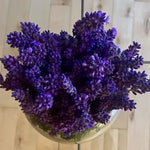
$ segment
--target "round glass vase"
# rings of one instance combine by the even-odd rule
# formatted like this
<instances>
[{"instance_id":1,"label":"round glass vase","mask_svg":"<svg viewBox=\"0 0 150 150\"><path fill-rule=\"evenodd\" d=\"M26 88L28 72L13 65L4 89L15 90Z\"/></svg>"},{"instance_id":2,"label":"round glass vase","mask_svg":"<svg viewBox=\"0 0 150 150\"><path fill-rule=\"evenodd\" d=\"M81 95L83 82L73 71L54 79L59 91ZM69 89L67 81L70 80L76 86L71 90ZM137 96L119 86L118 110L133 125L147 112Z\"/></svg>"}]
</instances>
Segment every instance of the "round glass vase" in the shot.
<instances>
[{"instance_id":1,"label":"round glass vase","mask_svg":"<svg viewBox=\"0 0 150 150\"><path fill-rule=\"evenodd\" d=\"M98 124L94 127L88 130L83 131L83 132L73 136L71 136L67 138L63 138L61 135L53 136L50 135L50 129L46 128L42 123L37 121L37 119L31 115L25 114L26 117L29 122L33 127L34 128L41 134L49 139L54 141L56 142L67 143L74 144L78 144L89 141L104 133L104 132L108 130L113 123L117 117L119 112L119 110L114 110L111 112L111 116L110 119L108 123L104 125L105 124L100 124L100 123Z\"/></svg>"}]
</instances>

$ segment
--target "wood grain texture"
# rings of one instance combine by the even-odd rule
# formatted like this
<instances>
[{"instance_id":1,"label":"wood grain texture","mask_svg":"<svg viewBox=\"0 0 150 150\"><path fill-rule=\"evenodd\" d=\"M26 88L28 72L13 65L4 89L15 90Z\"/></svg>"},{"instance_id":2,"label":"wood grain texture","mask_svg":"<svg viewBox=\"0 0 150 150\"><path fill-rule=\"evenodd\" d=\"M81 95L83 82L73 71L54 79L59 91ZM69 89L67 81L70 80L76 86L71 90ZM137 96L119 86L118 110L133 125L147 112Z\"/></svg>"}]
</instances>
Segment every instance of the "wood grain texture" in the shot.
<instances>
[{"instance_id":1,"label":"wood grain texture","mask_svg":"<svg viewBox=\"0 0 150 150\"><path fill-rule=\"evenodd\" d=\"M70 32L68 31L72 36L72 31L74 23L81 18L81 0L72 0L71 7L71 9L70 14L71 12L70 21Z\"/></svg>"},{"instance_id":2,"label":"wood grain texture","mask_svg":"<svg viewBox=\"0 0 150 150\"><path fill-rule=\"evenodd\" d=\"M69 0L51 0L51 5L71 5L71 1Z\"/></svg>"},{"instance_id":3,"label":"wood grain texture","mask_svg":"<svg viewBox=\"0 0 150 150\"><path fill-rule=\"evenodd\" d=\"M143 55L144 59L148 61L149 59L150 61L150 41L149 43L150 39L150 4L139 2L135 2L134 13L135 14L133 28L134 26L133 33L133 40L138 41L139 41L140 44L141 42L142 47L141 54ZM140 10L142 11L139 11Z\"/></svg>"},{"instance_id":4,"label":"wood grain texture","mask_svg":"<svg viewBox=\"0 0 150 150\"><path fill-rule=\"evenodd\" d=\"M112 26L113 16L113 7L114 3L113 5L114 1L114 0L109 1L111 0L94 0L93 3L93 10L96 11L100 11L107 12L107 16L108 14L110 21L109 19L110 25L109 27Z\"/></svg>"},{"instance_id":5,"label":"wood grain texture","mask_svg":"<svg viewBox=\"0 0 150 150\"><path fill-rule=\"evenodd\" d=\"M29 123L22 112L20 110L18 114L18 119L16 125L16 131L15 135L14 148L16 150L25 150L29 149L36 150L36 146L37 134L36 132Z\"/></svg>"},{"instance_id":6,"label":"wood grain texture","mask_svg":"<svg viewBox=\"0 0 150 150\"><path fill-rule=\"evenodd\" d=\"M9 0L5 0L4 2L4 0L0 0L0 11L1 9L0 18L0 47L1 45L0 50L0 59L2 57L3 53L3 49L5 41L6 37L5 39L6 24L7 17L8 13Z\"/></svg>"},{"instance_id":7,"label":"wood grain texture","mask_svg":"<svg viewBox=\"0 0 150 150\"><path fill-rule=\"evenodd\" d=\"M109 25L108 23L105 27L106 30L112 28L113 24L112 26L113 22L113 4L114 0L93 0L95 1L91 0L87 0L87 2L85 4L85 13L86 11L89 12L100 11L107 12L107 16L109 16Z\"/></svg>"},{"instance_id":8,"label":"wood grain texture","mask_svg":"<svg viewBox=\"0 0 150 150\"><path fill-rule=\"evenodd\" d=\"M113 25L116 29L117 27L117 37L116 42L122 49L126 49L129 44L131 43L132 39L132 34L133 20L134 16L133 15L133 9L134 5L133 0L124 0L126 1L120 0L122 1L118 0L114 0L113 15Z\"/></svg>"},{"instance_id":9,"label":"wood grain texture","mask_svg":"<svg viewBox=\"0 0 150 150\"><path fill-rule=\"evenodd\" d=\"M104 143L104 150L118 150L118 129L112 129L108 130L105 134Z\"/></svg>"},{"instance_id":10,"label":"wood grain texture","mask_svg":"<svg viewBox=\"0 0 150 150\"><path fill-rule=\"evenodd\" d=\"M0 12L1 10L0 17L0 58L4 57L3 56L9 53L9 52L7 53L8 49L10 49L8 45L6 43L6 37L7 31L9 27L8 28L8 23L11 23L8 20L8 19L10 15L10 10L9 10L11 6L9 5L11 5L10 0L4 0L6 1L0 0ZM0 89L0 107L18 107L18 102L14 101L13 97L12 99L11 96L11 92L7 92L3 89ZM1 62L0 65L0 71L4 76L6 72L2 66ZM12 24L13 26L13 23Z\"/></svg>"},{"instance_id":11,"label":"wood grain texture","mask_svg":"<svg viewBox=\"0 0 150 150\"><path fill-rule=\"evenodd\" d=\"M137 2L150 2L150 0L134 0Z\"/></svg>"},{"instance_id":12,"label":"wood grain texture","mask_svg":"<svg viewBox=\"0 0 150 150\"><path fill-rule=\"evenodd\" d=\"M81 150L104 150L104 134L101 135L91 141L87 142L81 144Z\"/></svg>"},{"instance_id":13,"label":"wood grain texture","mask_svg":"<svg viewBox=\"0 0 150 150\"><path fill-rule=\"evenodd\" d=\"M86 0L86 3L84 5L84 12L90 12L94 11L93 6L93 0Z\"/></svg>"},{"instance_id":14,"label":"wood grain texture","mask_svg":"<svg viewBox=\"0 0 150 150\"><path fill-rule=\"evenodd\" d=\"M51 6L50 15L50 27L49 27L51 31L51 32L60 33L61 30L64 30L69 32L70 26L70 7L66 5L53 5ZM63 15L60 14L63 12Z\"/></svg>"},{"instance_id":15,"label":"wood grain texture","mask_svg":"<svg viewBox=\"0 0 150 150\"><path fill-rule=\"evenodd\" d=\"M41 30L45 30L50 29L50 31L58 33L62 30L65 30L72 34L72 29L74 22L81 18L81 0L10 0L0 0L0 57L10 54L15 56L18 52L13 49L13 50L5 43L7 34L15 30L20 30L19 23L22 21L31 21L37 23L41 26ZM116 27L118 31L118 34L116 42L121 48L125 49L132 40L139 41L142 45L142 50L141 52L145 59L145 60L150 61L150 50L149 52L150 44L150 0L85 0L85 11L94 11L101 10L107 12L107 15L110 15L110 23L107 28ZM135 96L131 95L131 99L135 99L137 103L137 110L130 112L125 112L121 111L117 119L112 126L111 129L104 134L89 142L81 144L81 150L150 150L150 94L146 94L142 95ZM40 135L28 122L18 106L20 104L11 97L11 92L6 92L0 88L0 150L77 150L77 145L70 145L54 142ZM145 70L150 76L150 65L144 65L140 70ZM4 74L5 72L3 68L0 70Z\"/></svg>"},{"instance_id":16,"label":"wood grain texture","mask_svg":"<svg viewBox=\"0 0 150 150\"><path fill-rule=\"evenodd\" d=\"M136 96L136 97L133 95L131 95L131 98L135 99L137 103L137 109L134 111L129 113L128 124L128 144L127 146L128 150L132 149L133 150L139 150L143 149L144 150L148 150L150 149L149 140L150 140L149 131L150 119L149 121L150 115L150 108L149 110L150 104L150 93L146 93L146 94ZM150 65L145 65L140 69L142 70L146 70L146 71L150 76Z\"/></svg>"},{"instance_id":17,"label":"wood grain texture","mask_svg":"<svg viewBox=\"0 0 150 150\"><path fill-rule=\"evenodd\" d=\"M103 150L104 148L104 134L103 134L99 136L98 137L91 141L91 147L90 145L91 150Z\"/></svg>"},{"instance_id":18,"label":"wood grain texture","mask_svg":"<svg viewBox=\"0 0 150 150\"><path fill-rule=\"evenodd\" d=\"M123 129L119 129L118 132L119 130L118 141L118 150L127 150L127 143L128 145L127 140L127 135L128 131Z\"/></svg>"},{"instance_id":19,"label":"wood grain texture","mask_svg":"<svg viewBox=\"0 0 150 150\"><path fill-rule=\"evenodd\" d=\"M30 8L30 0L24 0L26 1L22 0L10 0L8 8L8 12L6 24L6 29L5 38L6 36L6 35L15 30L19 30L20 28L20 22L28 21ZM12 49L6 44L5 43L3 54L8 55L8 54L11 55L16 55L17 53L18 52L14 49Z\"/></svg>"},{"instance_id":20,"label":"wood grain texture","mask_svg":"<svg viewBox=\"0 0 150 150\"><path fill-rule=\"evenodd\" d=\"M59 143L59 147L58 150L77 150L77 144L67 144ZM81 148L81 150L82 150L82 149Z\"/></svg>"},{"instance_id":21,"label":"wood grain texture","mask_svg":"<svg viewBox=\"0 0 150 150\"><path fill-rule=\"evenodd\" d=\"M15 99L11 97L11 92L9 91L6 92L4 89L0 89L0 107L5 107L12 108L10 107L14 108L18 108L19 104L16 100L15 102Z\"/></svg>"},{"instance_id":22,"label":"wood grain texture","mask_svg":"<svg viewBox=\"0 0 150 150\"><path fill-rule=\"evenodd\" d=\"M31 5L30 7L29 20L30 21L35 23L39 25L40 28L41 26L41 30L48 30L49 26L49 22L50 8L50 4L51 0L43 0L45 1L39 0L32 0L30 5Z\"/></svg>"},{"instance_id":23,"label":"wood grain texture","mask_svg":"<svg viewBox=\"0 0 150 150\"><path fill-rule=\"evenodd\" d=\"M131 119L129 119L128 136L128 150L132 149L133 150L141 150L141 149L145 150L149 150L149 120L147 109L147 105L148 105L146 101L145 102L143 102L144 98L147 99L145 98L149 95L145 96L140 96L138 97L137 102L138 106L133 115L131 112ZM147 113L145 113L146 111Z\"/></svg>"},{"instance_id":24,"label":"wood grain texture","mask_svg":"<svg viewBox=\"0 0 150 150\"><path fill-rule=\"evenodd\" d=\"M14 145L15 133L16 127L18 116L18 109L12 108L10 108L0 107L0 149L3 150L14 150Z\"/></svg>"},{"instance_id":25,"label":"wood grain texture","mask_svg":"<svg viewBox=\"0 0 150 150\"><path fill-rule=\"evenodd\" d=\"M117 118L111 128L114 129L127 129L128 127L128 112L126 112L122 110L120 110L120 111Z\"/></svg>"},{"instance_id":26,"label":"wood grain texture","mask_svg":"<svg viewBox=\"0 0 150 150\"><path fill-rule=\"evenodd\" d=\"M37 133L37 139L36 146L36 150L58 150L59 146L60 145L56 142L50 140L43 136L39 133Z\"/></svg>"}]
</instances>

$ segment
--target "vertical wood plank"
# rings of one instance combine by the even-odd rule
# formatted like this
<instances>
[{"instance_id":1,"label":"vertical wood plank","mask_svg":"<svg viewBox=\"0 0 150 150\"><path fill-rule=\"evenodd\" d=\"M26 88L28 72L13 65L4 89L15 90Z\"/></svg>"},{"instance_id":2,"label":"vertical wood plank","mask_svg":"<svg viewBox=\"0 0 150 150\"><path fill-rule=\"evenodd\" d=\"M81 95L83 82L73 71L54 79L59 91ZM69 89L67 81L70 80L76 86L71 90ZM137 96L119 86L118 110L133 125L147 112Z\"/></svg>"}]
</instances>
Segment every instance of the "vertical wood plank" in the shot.
<instances>
[{"instance_id":1,"label":"vertical wood plank","mask_svg":"<svg viewBox=\"0 0 150 150\"><path fill-rule=\"evenodd\" d=\"M91 147L91 141L83 143L81 145L81 150L92 150Z\"/></svg>"},{"instance_id":2,"label":"vertical wood plank","mask_svg":"<svg viewBox=\"0 0 150 150\"><path fill-rule=\"evenodd\" d=\"M94 0L93 3L93 9L92 7L93 11L97 11L101 10L102 6L101 8L101 0Z\"/></svg>"},{"instance_id":3,"label":"vertical wood plank","mask_svg":"<svg viewBox=\"0 0 150 150\"><path fill-rule=\"evenodd\" d=\"M150 147L149 142L150 137L148 132L149 130L149 126L150 122L149 120L150 116L150 112L149 108L150 104L149 99L150 95L148 92L147 94L141 95L139 95L136 97L137 101L137 109L133 112L131 112L129 117L128 124L128 141L127 150L133 149L131 150L141 150L139 149L149 150ZM144 57L145 60L150 60L149 53L149 30L150 32L149 19L150 18L149 13L150 5L146 4L148 3L139 2L135 2L134 15L134 25L133 38L135 41L139 41L142 45L142 50L141 52ZM149 69L150 65L145 65L140 69L146 70L146 71L149 75L150 73Z\"/></svg>"},{"instance_id":4,"label":"vertical wood plank","mask_svg":"<svg viewBox=\"0 0 150 150\"><path fill-rule=\"evenodd\" d=\"M0 107L5 107L18 108L19 103L17 102L19 101L15 101L15 99L11 97L11 91L5 91L4 89L0 89Z\"/></svg>"},{"instance_id":5,"label":"vertical wood plank","mask_svg":"<svg viewBox=\"0 0 150 150\"><path fill-rule=\"evenodd\" d=\"M81 144L81 150L103 150L104 146L104 135L103 134L101 135L100 136L96 138L91 141L87 142Z\"/></svg>"},{"instance_id":6,"label":"vertical wood plank","mask_svg":"<svg viewBox=\"0 0 150 150\"><path fill-rule=\"evenodd\" d=\"M89 12L89 13L93 11L94 11L93 8L93 0L86 0L85 4L84 5L84 12Z\"/></svg>"},{"instance_id":7,"label":"vertical wood plank","mask_svg":"<svg viewBox=\"0 0 150 150\"><path fill-rule=\"evenodd\" d=\"M48 26L49 21L49 17L50 5L50 0L32 0L31 3L29 18L29 21L33 22L37 24L41 27L42 30L47 30L49 25Z\"/></svg>"},{"instance_id":8,"label":"vertical wood plank","mask_svg":"<svg viewBox=\"0 0 150 150\"><path fill-rule=\"evenodd\" d=\"M36 150L59 150L58 147L58 143L56 142L54 142L41 135L39 134L41 133L37 133L37 139Z\"/></svg>"},{"instance_id":9,"label":"vertical wood plank","mask_svg":"<svg viewBox=\"0 0 150 150\"><path fill-rule=\"evenodd\" d=\"M91 150L104 150L104 135L100 135L100 136L96 138L93 140L92 139L91 146Z\"/></svg>"},{"instance_id":10,"label":"vertical wood plank","mask_svg":"<svg viewBox=\"0 0 150 150\"><path fill-rule=\"evenodd\" d=\"M77 144L65 144L59 143L59 149L57 150L77 150Z\"/></svg>"},{"instance_id":11,"label":"vertical wood plank","mask_svg":"<svg viewBox=\"0 0 150 150\"><path fill-rule=\"evenodd\" d=\"M127 129L128 127L128 112L121 110L120 111L117 118L113 124L112 124L111 128L116 129Z\"/></svg>"},{"instance_id":12,"label":"vertical wood plank","mask_svg":"<svg viewBox=\"0 0 150 150\"><path fill-rule=\"evenodd\" d=\"M19 110L19 115L18 120L16 124L15 142L14 143L14 150L36 150L37 134L37 133L29 123L22 112L20 111Z\"/></svg>"},{"instance_id":13,"label":"vertical wood plank","mask_svg":"<svg viewBox=\"0 0 150 150\"><path fill-rule=\"evenodd\" d=\"M107 13L108 16L110 16L110 23L112 23L113 17L113 4L114 0L94 0L93 3L93 11L99 11L100 10Z\"/></svg>"},{"instance_id":14,"label":"vertical wood plank","mask_svg":"<svg viewBox=\"0 0 150 150\"><path fill-rule=\"evenodd\" d=\"M127 150L127 130L123 130L119 129L119 133L118 142L118 150Z\"/></svg>"},{"instance_id":15,"label":"vertical wood plank","mask_svg":"<svg viewBox=\"0 0 150 150\"><path fill-rule=\"evenodd\" d=\"M150 39L150 4L145 3L141 2L135 2L134 15L135 13L134 18L134 25L133 38L134 40L139 42L140 43L141 43L142 48L141 53L143 56L145 61L146 60L150 60L150 49L149 51L150 45L150 41L149 43Z\"/></svg>"},{"instance_id":16,"label":"vertical wood plank","mask_svg":"<svg viewBox=\"0 0 150 150\"><path fill-rule=\"evenodd\" d=\"M118 129L111 129L105 133L104 140L104 150L118 150Z\"/></svg>"},{"instance_id":17,"label":"vertical wood plank","mask_svg":"<svg viewBox=\"0 0 150 150\"><path fill-rule=\"evenodd\" d=\"M0 12L1 10L0 17L0 59L3 55L3 49L5 41L6 37L5 39L6 24L6 20L8 13L9 0L0 0Z\"/></svg>"},{"instance_id":18,"label":"vertical wood plank","mask_svg":"<svg viewBox=\"0 0 150 150\"><path fill-rule=\"evenodd\" d=\"M69 31L70 27L70 6L64 5L53 5L51 6L50 15L50 24L49 22L50 26L50 31L57 33L58 33L62 30Z\"/></svg>"},{"instance_id":19,"label":"vertical wood plank","mask_svg":"<svg viewBox=\"0 0 150 150\"><path fill-rule=\"evenodd\" d=\"M149 125L149 143L148 146L150 150L150 123Z\"/></svg>"},{"instance_id":20,"label":"vertical wood plank","mask_svg":"<svg viewBox=\"0 0 150 150\"><path fill-rule=\"evenodd\" d=\"M72 0L71 3L71 11L70 26L70 34L72 34L72 29L75 22L81 18L81 0Z\"/></svg>"},{"instance_id":21,"label":"vertical wood plank","mask_svg":"<svg viewBox=\"0 0 150 150\"><path fill-rule=\"evenodd\" d=\"M14 142L15 134L16 125L18 114L18 109L10 108L5 108L0 107L0 149L3 150L13 150L14 146Z\"/></svg>"},{"instance_id":22,"label":"vertical wood plank","mask_svg":"<svg viewBox=\"0 0 150 150\"><path fill-rule=\"evenodd\" d=\"M27 21L28 20L28 16L30 4L30 0L22 1L24 0L16 0L10 1L12 0L7 0L5 1L1 0L0 2L0 6L1 14L0 12L1 16L0 14L1 19L1 23L0 30L2 38L1 42L3 50L0 50L0 57L3 55L13 55L17 54L17 51L13 49L12 49L5 43L6 39L6 35L13 31L18 29L19 23L19 22L23 21ZM10 98L10 92L4 92L4 90L0 89L0 95L1 97L0 102L0 106L16 107L17 105L17 103ZM3 67L1 69L2 74L6 74L4 73L6 72Z\"/></svg>"},{"instance_id":23,"label":"vertical wood plank","mask_svg":"<svg viewBox=\"0 0 150 150\"><path fill-rule=\"evenodd\" d=\"M150 2L150 0L136 0L134 1L141 2Z\"/></svg>"},{"instance_id":24,"label":"vertical wood plank","mask_svg":"<svg viewBox=\"0 0 150 150\"><path fill-rule=\"evenodd\" d=\"M134 6L133 0L124 0L126 1L120 0L122 1L118 0L114 0L113 17L113 26L117 28L118 34L116 42L122 49L126 49L127 48L130 43L131 45L132 38L132 34L133 18L133 4Z\"/></svg>"},{"instance_id":25,"label":"vertical wood plank","mask_svg":"<svg viewBox=\"0 0 150 150\"><path fill-rule=\"evenodd\" d=\"M140 94L136 96L132 95L131 96L132 99L135 99L135 102L137 102L137 108L136 110L129 113L128 122L128 141L127 150L141 150L141 149L145 150L149 150L149 131L150 119L149 121L150 115L150 108L149 110L150 104L150 93L145 93L147 94L140 95ZM144 66L140 69L142 70L146 70L150 77L150 69L149 71L150 65L148 64L146 65L142 65Z\"/></svg>"},{"instance_id":26,"label":"vertical wood plank","mask_svg":"<svg viewBox=\"0 0 150 150\"><path fill-rule=\"evenodd\" d=\"M24 0L26 1L22 0L10 0L9 6L8 9L8 13L6 25L6 34L5 36L11 32L12 32L19 29L20 27L20 22L28 21L30 6L30 0ZM4 49L4 54L6 55L10 54L8 55L13 55L17 54L17 51L15 49L11 49L7 44L5 44Z\"/></svg>"},{"instance_id":27,"label":"vertical wood plank","mask_svg":"<svg viewBox=\"0 0 150 150\"><path fill-rule=\"evenodd\" d=\"M127 150L143 150L141 149L145 150L149 150L149 132L148 134L149 128L149 124L148 126L149 122L148 123L149 119L146 114L145 111L145 107L143 106L144 102L140 103L141 99L138 103L138 107L135 112L134 117L132 117L132 112L131 115L130 115L132 119L129 120L128 137L128 141Z\"/></svg>"},{"instance_id":28,"label":"vertical wood plank","mask_svg":"<svg viewBox=\"0 0 150 150\"><path fill-rule=\"evenodd\" d=\"M51 5L70 5L71 3L71 1L69 0L51 0Z\"/></svg>"},{"instance_id":29,"label":"vertical wood plank","mask_svg":"<svg viewBox=\"0 0 150 150\"><path fill-rule=\"evenodd\" d=\"M25 0L27 1L21 0L13 0L15 1L10 1L8 11L7 24L6 28L7 26L7 30L6 31L8 32L13 31L18 29L18 26L21 21L27 21L29 16L30 4L30 0Z\"/></svg>"},{"instance_id":30,"label":"vertical wood plank","mask_svg":"<svg viewBox=\"0 0 150 150\"><path fill-rule=\"evenodd\" d=\"M115 0L93 0L95 1L91 0L88 0L88 3L85 3L85 11L99 11L106 12L106 15L109 16L109 23L106 27L105 25L105 29L108 29L112 27L113 19L113 1Z\"/></svg>"}]
</instances>

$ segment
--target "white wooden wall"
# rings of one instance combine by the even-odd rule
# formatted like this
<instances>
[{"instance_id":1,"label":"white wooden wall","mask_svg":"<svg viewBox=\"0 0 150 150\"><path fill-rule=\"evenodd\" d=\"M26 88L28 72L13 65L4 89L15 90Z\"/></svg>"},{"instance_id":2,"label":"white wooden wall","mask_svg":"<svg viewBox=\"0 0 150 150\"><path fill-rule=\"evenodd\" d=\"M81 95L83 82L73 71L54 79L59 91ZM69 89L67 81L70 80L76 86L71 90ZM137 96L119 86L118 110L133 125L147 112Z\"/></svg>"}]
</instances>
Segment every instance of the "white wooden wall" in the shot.
<instances>
[{"instance_id":1,"label":"white wooden wall","mask_svg":"<svg viewBox=\"0 0 150 150\"><path fill-rule=\"evenodd\" d=\"M0 0L0 57L10 54L14 55L18 54L14 49L10 49L8 45L5 43L7 34L12 31L19 29L19 22L24 21L29 21L37 23L41 28L41 30L45 30L49 29L54 32L59 32L62 30L67 30L70 34L74 22L80 18L81 14L81 0ZM118 29L118 34L116 42L121 48L125 49L133 40L138 41L142 44L142 50L141 52L146 61L150 61L150 0L85 0L85 11L91 11L100 10L105 11L109 14L111 19L109 27L113 26ZM81 150L150 150L150 94L143 95L140 95L135 98L137 102L137 109L132 112L121 112L118 118L109 131L90 142L81 144ZM54 142L47 139L35 131L25 118L18 105L18 103L11 98L11 93L0 89L0 150L77 150L77 145L68 145ZM144 65L143 69L145 69L150 76L150 65ZM5 71L0 64L0 70L3 74Z\"/></svg>"}]
</instances>

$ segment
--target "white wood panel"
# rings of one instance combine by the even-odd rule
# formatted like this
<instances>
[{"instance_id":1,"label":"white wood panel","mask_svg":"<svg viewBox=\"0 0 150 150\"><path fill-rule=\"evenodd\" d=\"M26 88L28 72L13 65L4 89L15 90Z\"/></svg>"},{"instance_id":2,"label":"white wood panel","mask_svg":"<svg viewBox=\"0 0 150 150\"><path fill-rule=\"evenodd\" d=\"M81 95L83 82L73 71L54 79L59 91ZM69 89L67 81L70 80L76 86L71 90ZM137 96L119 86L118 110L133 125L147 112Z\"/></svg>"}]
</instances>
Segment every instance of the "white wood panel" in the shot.
<instances>
[{"instance_id":1,"label":"white wood panel","mask_svg":"<svg viewBox=\"0 0 150 150\"><path fill-rule=\"evenodd\" d=\"M118 150L127 150L127 130L119 130L118 141Z\"/></svg>"},{"instance_id":2,"label":"white wood panel","mask_svg":"<svg viewBox=\"0 0 150 150\"><path fill-rule=\"evenodd\" d=\"M87 4L86 2L85 5L85 12L88 11L88 12L99 11L105 12L108 17L109 15L109 25L108 23L105 27L106 30L110 28L112 28L113 20L113 2L114 0L93 0L95 1L91 0L88 0Z\"/></svg>"},{"instance_id":3,"label":"white wood panel","mask_svg":"<svg viewBox=\"0 0 150 150\"><path fill-rule=\"evenodd\" d=\"M3 150L13 150L14 148L14 141L15 135L16 125L18 114L18 110L16 109L0 107L0 149Z\"/></svg>"},{"instance_id":4,"label":"white wood panel","mask_svg":"<svg viewBox=\"0 0 150 150\"><path fill-rule=\"evenodd\" d=\"M67 144L59 143L59 149L57 150L77 150L77 144ZM81 150L82 150L82 149L81 148Z\"/></svg>"},{"instance_id":5,"label":"white wood panel","mask_svg":"<svg viewBox=\"0 0 150 150\"><path fill-rule=\"evenodd\" d=\"M0 17L0 58L3 57L3 56L6 52L8 50L4 49L4 46L6 46L6 34L7 20L7 16L9 15L8 11L10 0L0 0L0 12L1 10ZM17 107L18 103L12 100L10 92L8 93L4 92L6 91L2 89L0 89L0 106L3 107L7 106L10 107ZM1 63L0 64L0 70L1 74L3 70L4 73L3 68L3 67Z\"/></svg>"},{"instance_id":6,"label":"white wood panel","mask_svg":"<svg viewBox=\"0 0 150 150\"><path fill-rule=\"evenodd\" d=\"M91 150L91 141L89 142L83 143L81 144L81 148L79 149L84 150Z\"/></svg>"},{"instance_id":7,"label":"white wood panel","mask_svg":"<svg viewBox=\"0 0 150 150\"><path fill-rule=\"evenodd\" d=\"M134 1L141 2L150 2L150 0L136 0Z\"/></svg>"},{"instance_id":8,"label":"white wood panel","mask_svg":"<svg viewBox=\"0 0 150 150\"><path fill-rule=\"evenodd\" d=\"M30 13L29 17L29 21L33 22L39 25L40 28L41 26L41 30L47 30L49 25L48 26L49 22L49 17L50 5L50 1L52 0L32 0L31 2Z\"/></svg>"},{"instance_id":9,"label":"white wood panel","mask_svg":"<svg viewBox=\"0 0 150 150\"><path fill-rule=\"evenodd\" d=\"M5 36L11 32L15 31L16 30L20 29L20 22L28 21L30 6L30 0L24 0L26 1L22 0L10 0L9 6L8 8L8 12L6 28L6 34ZM9 48L9 46L5 44L4 49L4 53L2 54L9 55L7 54L12 55L16 55L17 53L18 52L14 49Z\"/></svg>"},{"instance_id":10,"label":"white wood panel","mask_svg":"<svg viewBox=\"0 0 150 150\"><path fill-rule=\"evenodd\" d=\"M91 142L85 142L87 143L83 143L81 144L81 148L79 149L84 150L91 150Z\"/></svg>"},{"instance_id":11,"label":"white wood panel","mask_svg":"<svg viewBox=\"0 0 150 150\"><path fill-rule=\"evenodd\" d=\"M104 150L104 134L101 135L93 140L92 139L91 146L91 150Z\"/></svg>"},{"instance_id":12,"label":"white wood panel","mask_svg":"<svg viewBox=\"0 0 150 150\"><path fill-rule=\"evenodd\" d=\"M71 0L51 0L51 5L70 5L71 4Z\"/></svg>"},{"instance_id":13,"label":"white wood panel","mask_svg":"<svg viewBox=\"0 0 150 150\"><path fill-rule=\"evenodd\" d=\"M72 30L73 26L77 20L81 19L81 0L72 0L71 7L71 11L70 26L70 33L72 36Z\"/></svg>"},{"instance_id":14,"label":"white wood panel","mask_svg":"<svg viewBox=\"0 0 150 150\"><path fill-rule=\"evenodd\" d=\"M58 147L58 143L50 140L47 138L43 136L39 133L37 133L37 139L36 150L59 150Z\"/></svg>"},{"instance_id":15,"label":"white wood panel","mask_svg":"<svg viewBox=\"0 0 150 150\"><path fill-rule=\"evenodd\" d=\"M14 149L17 150L36 150L37 134L37 130L36 132L34 128L33 130L33 128L29 123L22 112L20 111L19 110L18 122L17 120L16 127L15 139L14 144L15 142Z\"/></svg>"},{"instance_id":16,"label":"white wood panel","mask_svg":"<svg viewBox=\"0 0 150 150\"><path fill-rule=\"evenodd\" d=\"M113 18L113 4L114 0L94 0L93 3L93 11L97 11L102 10L100 11L106 12L107 16L111 17L110 18L109 20L110 24L107 26L110 27L112 26Z\"/></svg>"},{"instance_id":17,"label":"white wood panel","mask_svg":"<svg viewBox=\"0 0 150 150\"><path fill-rule=\"evenodd\" d=\"M84 12L90 12L94 11L93 8L93 0L86 0L85 4L84 5Z\"/></svg>"},{"instance_id":18,"label":"white wood panel","mask_svg":"<svg viewBox=\"0 0 150 150\"><path fill-rule=\"evenodd\" d=\"M93 11L96 11L101 10L102 6L101 5L101 0L93 0L93 9L92 7Z\"/></svg>"},{"instance_id":19,"label":"white wood panel","mask_svg":"<svg viewBox=\"0 0 150 150\"><path fill-rule=\"evenodd\" d=\"M27 1L21 0L15 0L11 1L11 0L8 2L8 0L6 0L5 3L1 1L0 6L4 8L0 9L2 16L5 18L2 18L1 26L3 26L2 30L3 30L2 38L5 39L3 45L3 51L2 55L16 55L17 53L18 52L14 49L12 49L5 43L7 34L14 31L14 30L18 30L19 24L22 21L27 21L28 19L29 10L30 6L30 0L25 0ZM3 89L2 91L0 88L0 93L1 97L0 100L0 104L1 106L16 107L17 105L18 104L13 101L11 103L10 93L5 93ZM7 72L2 68L1 70L4 75ZM6 14L3 14L4 13Z\"/></svg>"},{"instance_id":20,"label":"white wood panel","mask_svg":"<svg viewBox=\"0 0 150 150\"><path fill-rule=\"evenodd\" d=\"M11 107L18 108L19 104L16 100L15 102L15 99L11 97L11 91L5 91L4 89L0 89L0 107Z\"/></svg>"},{"instance_id":21,"label":"white wood panel","mask_svg":"<svg viewBox=\"0 0 150 150\"><path fill-rule=\"evenodd\" d=\"M104 146L104 134L100 135L100 136L96 138L91 141L87 142L81 144L81 150L103 150Z\"/></svg>"},{"instance_id":22,"label":"white wood panel","mask_svg":"<svg viewBox=\"0 0 150 150\"><path fill-rule=\"evenodd\" d=\"M116 129L127 129L128 127L128 112L126 112L122 110L120 110L118 116L113 124L111 128Z\"/></svg>"},{"instance_id":23,"label":"white wood panel","mask_svg":"<svg viewBox=\"0 0 150 150\"><path fill-rule=\"evenodd\" d=\"M146 101L146 97L143 95L141 96L139 96L137 102L138 105L136 110L135 111L133 115L131 112L131 119L129 119L128 132L128 146L127 150L149 150L149 118L146 112L147 112L148 109L146 108L147 103L144 101Z\"/></svg>"},{"instance_id":24,"label":"white wood panel","mask_svg":"<svg viewBox=\"0 0 150 150\"><path fill-rule=\"evenodd\" d=\"M104 150L118 150L118 129L112 129L108 130L105 134L104 139Z\"/></svg>"},{"instance_id":25,"label":"white wood panel","mask_svg":"<svg viewBox=\"0 0 150 150\"><path fill-rule=\"evenodd\" d=\"M132 39L132 34L133 18L133 7L134 5L133 0L114 0L113 17L113 26L117 28L117 32L118 34L116 42L122 49L126 49L127 48L130 43L131 45Z\"/></svg>"},{"instance_id":26,"label":"white wood panel","mask_svg":"<svg viewBox=\"0 0 150 150\"><path fill-rule=\"evenodd\" d=\"M3 55L3 50L4 44L6 40L5 36L6 26L6 19L8 14L8 10L9 0L0 0L0 12L1 10L0 17L0 59ZM1 67L1 63L0 65Z\"/></svg>"},{"instance_id":27,"label":"white wood panel","mask_svg":"<svg viewBox=\"0 0 150 150\"><path fill-rule=\"evenodd\" d=\"M143 56L145 61L146 60L150 60L150 41L149 43L150 39L150 5L149 3L135 2L134 17L134 25L133 36L133 40L138 41L140 44L141 42L142 48L141 53Z\"/></svg>"},{"instance_id":28,"label":"white wood panel","mask_svg":"<svg viewBox=\"0 0 150 150\"><path fill-rule=\"evenodd\" d=\"M128 124L128 146L127 150L145 150L149 150L149 142L150 138L149 136L150 114L150 93L145 93L147 94L140 95L134 96L136 95L131 95L131 98L135 100L136 103L137 101L137 109L134 111L129 113ZM142 70L146 70L146 71L150 76L150 65L145 65L140 69Z\"/></svg>"},{"instance_id":29,"label":"white wood panel","mask_svg":"<svg viewBox=\"0 0 150 150\"><path fill-rule=\"evenodd\" d=\"M66 5L53 5L51 6L50 15L50 26L49 28L51 32L59 33L62 30L68 31L69 33L70 23L70 7Z\"/></svg>"}]
</instances>

